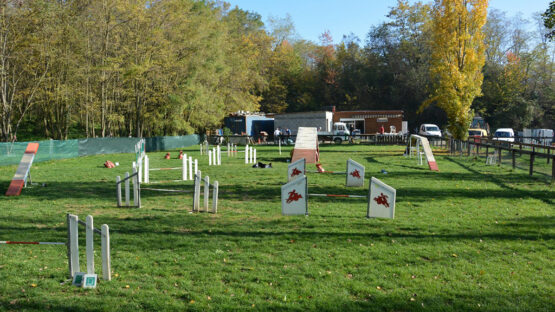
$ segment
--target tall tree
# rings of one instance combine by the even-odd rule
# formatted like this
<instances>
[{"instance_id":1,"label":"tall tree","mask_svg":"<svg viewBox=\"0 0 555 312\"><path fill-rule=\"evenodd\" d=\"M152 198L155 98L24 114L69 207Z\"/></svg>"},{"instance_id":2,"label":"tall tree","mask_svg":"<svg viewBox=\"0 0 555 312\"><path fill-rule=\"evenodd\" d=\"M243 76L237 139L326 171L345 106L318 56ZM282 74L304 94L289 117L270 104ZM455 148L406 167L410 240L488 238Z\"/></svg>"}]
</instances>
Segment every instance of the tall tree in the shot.
<instances>
[{"instance_id":1,"label":"tall tree","mask_svg":"<svg viewBox=\"0 0 555 312\"><path fill-rule=\"evenodd\" d=\"M473 113L470 108L475 97L480 95L483 78L482 69L485 62L485 53L484 36L481 28L486 24L488 0L436 0L432 13L433 24L432 57L430 70L434 84L434 88L430 98L423 103L423 108L431 103L435 103L445 111L449 120L448 129L455 138L461 139L466 138L468 128L473 117Z\"/></svg>"},{"instance_id":2,"label":"tall tree","mask_svg":"<svg viewBox=\"0 0 555 312\"><path fill-rule=\"evenodd\" d=\"M555 36L555 1L551 1L551 2L548 9L543 13L544 23L545 27L550 31L546 34L546 37L550 38L552 40Z\"/></svg>"}]
</instances>

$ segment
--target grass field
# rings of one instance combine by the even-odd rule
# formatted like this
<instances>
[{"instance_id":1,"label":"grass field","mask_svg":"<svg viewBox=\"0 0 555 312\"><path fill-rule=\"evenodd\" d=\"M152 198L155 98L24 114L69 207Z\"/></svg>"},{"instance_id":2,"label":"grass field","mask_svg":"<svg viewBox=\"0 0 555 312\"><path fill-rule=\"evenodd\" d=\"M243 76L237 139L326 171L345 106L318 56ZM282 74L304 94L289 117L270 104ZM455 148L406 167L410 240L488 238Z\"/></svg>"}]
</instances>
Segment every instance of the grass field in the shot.
<instances>
[{"instance_id":1,"label":"grass field","mask_svg":"<svg viewBox=\"0 0 555 312\"><path fill-rule=\"evenodd\" d=\"M208 310L431 311L555 311L555 216L555 192L547 177L539 176L529 177L525 170L485 165L483 160L436 154L441 173L433 172L402 156L403 146L322 146L321 157L325 170L343 171L348 157L366 166L366 179L374 176L397 189L396 219L392 220L366 219L366 201L359 199L310 198L309 204L310 217L281 217L280 187L286 180L288 147L280 157L275 147L258 147L258 160L273 163L274 169L255 169L245 165L243 157L229 158L223 153L221 167L207 167L207 158L198 156L198 146L185 149L199 159L200 170L220 183L219 214L191 214L192 194L166 194L143 190L141 209L116 207L115 177L131 169L134 154L102 155L35 164L32 169L33 181L48 185L25 189L20 197L0 197L0 240L66 241L65 213L78 214L83 220L88 213L95 217L95 225L109 224L111 231L113 281L100 281L97 290L84 290L71 286L68 276L66 248L62 246L40 246L0 245L0 310L17 311L37 310L126 311ZM368 187L345 189L343 176L308 174L309 192L365 195ZM163 160L164 153L149 153L152 168L179 166L179 160ZM0 167L0 190L5 191L15 171L15 166ZM180 171L151 172L151 180L171 180L180 178ZM192 182L155 184L159 187L192 189ZM122 164L114 169L104 169L101 164L107 159ZM85 267L84 238L81 234L81 268ZM98 242L96 253L97 270L100 275L100 251Z\"/></svg>"}]
</instances>

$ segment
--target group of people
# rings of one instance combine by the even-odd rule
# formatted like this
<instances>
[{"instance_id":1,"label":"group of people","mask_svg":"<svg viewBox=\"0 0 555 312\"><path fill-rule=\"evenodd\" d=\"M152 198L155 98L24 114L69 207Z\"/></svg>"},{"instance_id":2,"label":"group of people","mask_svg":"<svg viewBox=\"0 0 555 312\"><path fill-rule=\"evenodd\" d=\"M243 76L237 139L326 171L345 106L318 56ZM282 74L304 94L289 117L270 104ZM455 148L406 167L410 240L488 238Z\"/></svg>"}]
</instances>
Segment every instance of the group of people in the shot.
<instances>
[{"instance_id":1,"label":"group of people","mask_svg":"<svg viewBox=\"0 0 555 312\"><path fill-rule=\"evenodd\" d=\"M290 129L289 128L285 129L284 130L278 127L278 128L275 129L274 134L274 143L277 144L278 144L280 140L283 143L287 142L290 140L292 133Z\"/></svg>"}]
</instances>

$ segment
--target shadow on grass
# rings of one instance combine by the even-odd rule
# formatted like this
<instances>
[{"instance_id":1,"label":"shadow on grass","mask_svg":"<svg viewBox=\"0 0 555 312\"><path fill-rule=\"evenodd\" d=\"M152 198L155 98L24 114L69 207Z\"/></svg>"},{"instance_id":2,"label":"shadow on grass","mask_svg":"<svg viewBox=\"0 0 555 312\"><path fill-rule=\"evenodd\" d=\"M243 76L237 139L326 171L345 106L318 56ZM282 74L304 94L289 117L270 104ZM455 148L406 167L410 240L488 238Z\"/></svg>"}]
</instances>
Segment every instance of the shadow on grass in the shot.
<instances>
[{"instance_id":1,"label":"shadow on grass","mask_svg":"<svg viewBox=\"0 0 555 312\"><path fill-rule=\"evenodd\" d=\"M516 290L511 289L501 293L493 291L471 291L455 290L448 292L431 295L416 296L409 294L381 292L369 294L355 290L345 290L345 295L339 295L329 298L314 298L302 292L296 293L294 288L287 302L276 298L272 301L246 297L230 302L226 300L213 302L210 306L220 311L250 310L252 302L256 302L255 310L264 311L321 311L325 312L338 311L490 311L495 312L519 310L519 307L525 307L531 311L552 311L554 306L549 297L531 293L524 295ZM133 300L134 304L129 306L123 301L102 301L100 294L90 293L79 301L65 301L53 300L45 295L31 296L23 296L11 302L7 299L0 300L0 309L12 311L96 311L116 310L123 311L136 311L138 306L153 309L165 309L168 301L153 300L151 296L134 296ZM188 300L184 300L181 296L174 298L160 293L160 297L170 301L183 302L183 310L201 311L207 306L187 306ZM520 302L518 306L513 305L517 297ZM496 298L493 302L486 298ZM299 293L304 295L297 298ZM415 299L413 303L410 298Z\"/></svg>"}]
</instances>

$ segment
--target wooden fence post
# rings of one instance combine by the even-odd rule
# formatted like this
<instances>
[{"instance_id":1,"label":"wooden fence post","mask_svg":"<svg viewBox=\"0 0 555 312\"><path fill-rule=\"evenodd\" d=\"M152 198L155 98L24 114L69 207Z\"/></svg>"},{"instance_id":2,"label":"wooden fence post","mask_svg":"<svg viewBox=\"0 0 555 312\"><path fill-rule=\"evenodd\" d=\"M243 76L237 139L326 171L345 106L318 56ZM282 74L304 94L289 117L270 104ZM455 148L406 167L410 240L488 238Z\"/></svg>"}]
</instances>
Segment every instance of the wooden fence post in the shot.
<instances>
[{"instance_id":1,"label":"wooden fence post","mask_svg":"<svg viewBox=\"0 0 555 312\"><path fill-rule=\"evenodd\" d=\"M533 169L534 159L535 155L533 151L530 156L530 162L529 175L532 176L533 174Z\"/></svg>"}]
</instances>

